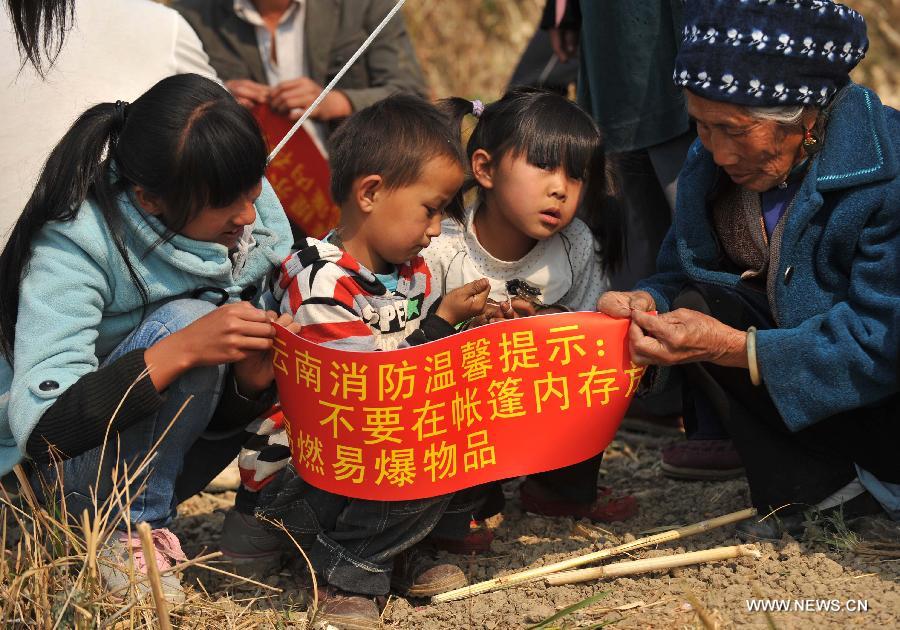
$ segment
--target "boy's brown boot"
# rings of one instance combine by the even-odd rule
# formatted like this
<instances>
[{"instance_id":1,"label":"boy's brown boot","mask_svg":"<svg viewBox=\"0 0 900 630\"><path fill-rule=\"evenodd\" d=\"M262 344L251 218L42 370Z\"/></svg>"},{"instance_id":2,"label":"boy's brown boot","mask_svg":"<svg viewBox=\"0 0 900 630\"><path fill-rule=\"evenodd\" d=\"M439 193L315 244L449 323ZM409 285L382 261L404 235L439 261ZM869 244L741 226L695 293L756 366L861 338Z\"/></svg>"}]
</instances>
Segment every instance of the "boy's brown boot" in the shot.
<instances>
[{"instance_id":1,"label":"boy's brown boot","mask_svg":"<svg viewBox=\"0 0 900 630\"><path fill-rule=\"evenodd\" d=\"M343 591L332 586L318 588L318 607L310 627L316 630L379 630L383 628L379 608L374 598Z\"/></svg>"},{"instance_id":2,"label":"boy's brown boot","mask_svg":"<svg viewBox=\"0 0 900 630\"><path fill-rule=\"evenodd\" d=\"M465 575L459 567L450 563L444 563L437 561L424 551L415 546L396 557L392 577L392 587L402 595L415 598L428 598L458 588L465 587L468 583Z\"/></svg>"}]
</instances>

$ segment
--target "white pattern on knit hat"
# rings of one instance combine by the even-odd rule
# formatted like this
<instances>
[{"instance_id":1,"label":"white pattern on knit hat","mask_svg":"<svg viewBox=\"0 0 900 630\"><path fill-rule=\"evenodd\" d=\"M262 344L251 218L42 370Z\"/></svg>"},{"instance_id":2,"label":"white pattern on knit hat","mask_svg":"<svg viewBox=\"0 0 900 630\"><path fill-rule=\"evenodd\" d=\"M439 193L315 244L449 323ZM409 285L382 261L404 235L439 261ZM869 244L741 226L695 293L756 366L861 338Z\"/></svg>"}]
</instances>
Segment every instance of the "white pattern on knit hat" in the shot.
<instances>
[{"instance_id":1,"label":"white pattern on knit hat","mask_svg":"<svg viewBox=\"0 0 900 630\"><path fill-rule=\"evenodd\" d=\"M825 105L830 97L830 91L827 86L819 87L811 87L807 85L802 85L795 88L789 88L783 83L778 83L773 86L769 86L755 78L747 81L746 94L759 98L767 93L771 93L773 98L782 102L787 101L792 94L796 96L797 103ZM709 76L704 72L700 72L695 78L686 70L681 70L675 78L675 83L683 87L692 87L704 89L710 86ZM727 94L732 94L740 90L740 84L732 74L724 74L718 84L718 89Z\"/></svg>"},{"instance_id":2,"label":"white pattern on knit hat","mask_svg":"<svg viewBox=\"0 0 900 630\"><path fill-rule=\"evenodd\" d=\"M811 37L805 37L803 41L803 46L800 50L800 55L805 55L809 57L813 57L816 53L816 45L814 41Z\"/></svg>"},{"instance_id":3,"label":"white pattern on knit hat","mask_svg":"<svg viewBox=\"0 0 900 630\"><path fill-rule=\"evenodd\" d=\"M806 105L815 103L823 105L850 80L849 73L865 55L868 49L865 19L857 12L829 0L685 0L683 40L675 60L674 83L712 99L748 106L776 106L791 103Z\"/></svg>"},{"instance_id":4,"label":"white pattern on knit hat","mask_svg":"<svg viewBox=\"0 0 900 630\"><path fill-rule=\"evenodd\" d=\"M804 36L803 41L803 48L799 49L794 48L795 40L790 34L782 33L773 38L779 43L775 45L775 49L786 56L803 56L812 57L820 47L820 54L831 62L838 58L848 63L862 59L866 53L866 46L855 47L851 41L840 45L830 40L818 47L812 36ZM684 28L684 38L691 43L702 41L712 45L718 42L723 42L736 46L742 45L759 50L765 49L773 36L765 33L759 28L746 33L742 33L733 28L728 29L724 34L714 28L710 28L703 33L696 27Z\"/></svg>"},{"instance_id":5,"label":"white pattern on knit hat","mask_svg":"<svg viewBox=\"0 0 900 630\"><path fill-rule=\"evenodd\" d=\"M792 54L790 53L793 52L793 47L795 44L795 40L790 37L787 33L782 33L778 38L778 42L775 46L775 50L782 51L786 55Z\"/></svg>"},{"instance_id":6,"label":"white pattern on knit hat","mask_svg":"<svg viewBox=\"0 0 900 630\"><path fill-rule=\"evenodd\" d=\"M747 89L747 93L759 97L765 92L766 86L757 79L753 79L749 82L749 86Z\"/></svg>"},{"instance_id":7,"label":"white pattern on knit hat","mask_svg":"<svg viewBox=\"0 0 900 630\"><path fill-rule=\"evenodd\" d=\"M788 91L789 91L783 83L779 83L774 86L774 92L773 96L779 100L782 101L786 100Z\"/></svg>"},{"instance_id":8,"label":"white pattern on knit hat","mask_svg":"<svg viewBox=\"0 0 900 630\"><path fill-rule=\"evenodd\" d=\"M724 91L729 94L733 93L737 91L739 87L738 82L732 74L726 74L721 77L721 81L718 89Z\"/></svg>"},{"instance_id":9,"label":"white pattern on knit hat","mask_svg":"<svg viewBox=\"0 0 900 630\"><path fill-rule=\"evenodd\" d=\"M760 29L754 29L750 34L750 39L748 43L748 46L756 48L757 50L761 50L765 48L769 40L769 36L764 34Z\"/></svg>"}]
</instances>

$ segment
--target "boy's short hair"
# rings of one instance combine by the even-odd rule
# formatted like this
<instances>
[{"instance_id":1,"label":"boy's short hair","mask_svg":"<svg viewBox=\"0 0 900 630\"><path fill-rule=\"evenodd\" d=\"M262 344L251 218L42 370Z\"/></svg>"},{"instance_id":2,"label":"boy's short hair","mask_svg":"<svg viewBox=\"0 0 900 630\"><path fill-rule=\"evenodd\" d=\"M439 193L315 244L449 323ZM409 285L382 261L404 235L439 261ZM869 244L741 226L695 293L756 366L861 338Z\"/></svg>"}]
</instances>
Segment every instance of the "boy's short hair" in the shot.
<instances>
[{"instance_id":1,"label":"boy's short hair","mask_svg":"<svg viewBox=\"0 0 900 630\"><path fill-rule=\"evenodd\" d=\"M420 97L406 94L395 94L359 111L348 118L329 138L329 163L331 171L331 193L336 204L340 205L348 200L354 180L359 177L374 174L380 175L388 189L394 189L417 182L425 164L435 157L442 156L459 165L465 171L466 158L457 132L452 131L449 119L434 106Z\"/></svg>"}]
</instances>

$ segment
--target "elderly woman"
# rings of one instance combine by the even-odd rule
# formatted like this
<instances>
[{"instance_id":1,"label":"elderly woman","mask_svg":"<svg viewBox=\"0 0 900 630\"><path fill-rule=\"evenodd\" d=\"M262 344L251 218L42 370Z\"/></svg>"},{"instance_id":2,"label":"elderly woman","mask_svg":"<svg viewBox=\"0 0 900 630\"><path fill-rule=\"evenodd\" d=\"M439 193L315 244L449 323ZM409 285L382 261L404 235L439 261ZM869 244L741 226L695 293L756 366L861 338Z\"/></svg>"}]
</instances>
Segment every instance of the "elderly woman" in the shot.
<instances>
[{"instance_id":1,"label":"elderly woman","mask_svg":"<svg viewBox=\"0 0 900 630\"><path fill-rule=\"evenodd\" d=\"M699 136L680 176L675 223L660 252L657 273L629 292L611 292L602 296L597 309L613 316L631 316L630 345L635 362L660 366L676 366L687 387L709 401L721 418L744 463L754 505L763 515L779 507L778 517L741 525L744 536L779 539L783 533L800 534L807 509L842 510L847 518L883 509L900 518L900 291L900 115L870 91L850 82L848 73L864 55L868 44L863 17L842 5L823 0L687 0L684 42L676 61L675 80L685 88L689 113L696 122ZM655 388L671 380L670 370L660 367L653 378Z\"/></svg>"}]
</instances>

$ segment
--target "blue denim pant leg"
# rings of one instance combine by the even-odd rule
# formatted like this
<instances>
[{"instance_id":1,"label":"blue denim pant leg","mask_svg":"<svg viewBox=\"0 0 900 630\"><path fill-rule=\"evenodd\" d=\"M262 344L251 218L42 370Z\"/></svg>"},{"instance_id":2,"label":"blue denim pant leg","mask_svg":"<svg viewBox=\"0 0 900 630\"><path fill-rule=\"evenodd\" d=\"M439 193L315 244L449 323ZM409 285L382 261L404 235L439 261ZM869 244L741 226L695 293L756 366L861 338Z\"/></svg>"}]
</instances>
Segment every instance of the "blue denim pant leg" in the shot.
<instances>
[{"instance_id":1,"label":"blue denim pant leg","mask_svg":"<svg viewBox=\"0 0 900 630\"><path fill-rule=\"evenodd\" d=\"M316 573L329 584L349 592L373 596L384 595L389 592L394 558L426 537L434 529L454 495L445 495L427 499L407 501L373 501L347 498L315 488L298 477L292 466L288 466L279 478L268 485L261 493L257 513L273 520L281 521L297 538L310 560Z\"/></svg>"},{"instance_id":2,"label":"blue denim pant leg","mask_svg":"<svg viewBox=\"0 0 900 630\"><path fill-rule=\"evenodd\" d=\"M67 506L70 513L79 514L86 508L92 512L92 491L97 481L97 470L101 468L100 481L95 490L100 502L111 492L113 471L118 468L117 479L121 480L124 472L122 464L127 463L129 471L134 470L165 432L147 471L131 484L131 493L137 492L141 483L146 483L145 491L134 497L127 517L133 525L144 520L154 528L167 526L176 514L175 484L184 466L185 455L207 427L221 396L226 365L191 369L165 389L163 404L157 412L109 439L105 452L99 447L64 462L63 469ZM104 365L133 350L149 347L214 310L215 305L199 300L182 299L169 302L152 313L104 360ZM190 396L194 397L173 422L181 407ZM126 527L123 519L119 527Z\"/></svg>"}]
</instances>

